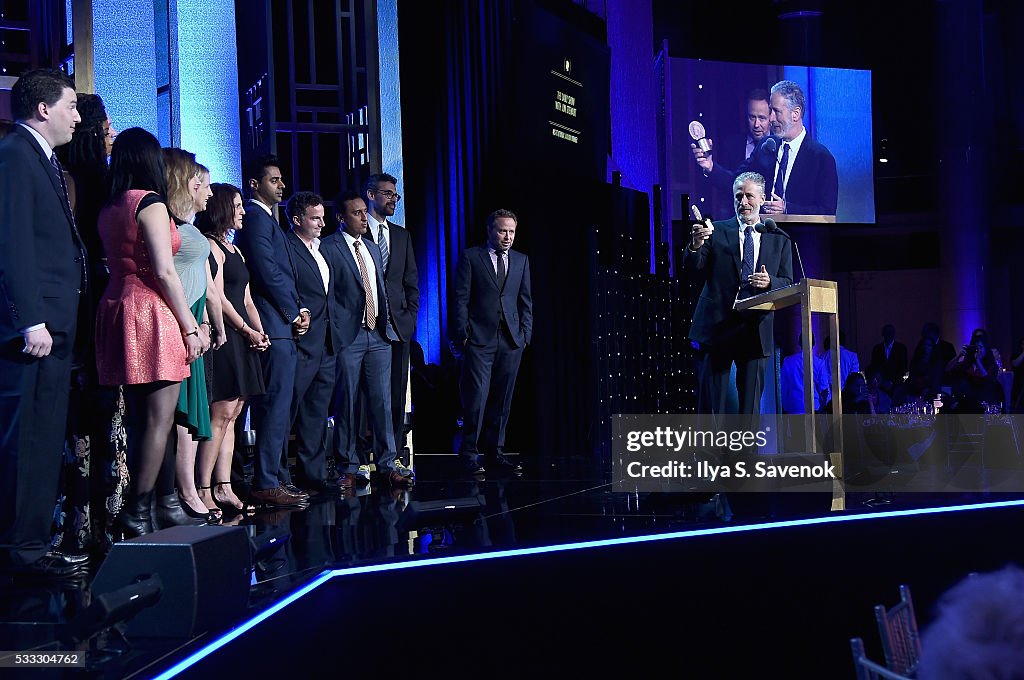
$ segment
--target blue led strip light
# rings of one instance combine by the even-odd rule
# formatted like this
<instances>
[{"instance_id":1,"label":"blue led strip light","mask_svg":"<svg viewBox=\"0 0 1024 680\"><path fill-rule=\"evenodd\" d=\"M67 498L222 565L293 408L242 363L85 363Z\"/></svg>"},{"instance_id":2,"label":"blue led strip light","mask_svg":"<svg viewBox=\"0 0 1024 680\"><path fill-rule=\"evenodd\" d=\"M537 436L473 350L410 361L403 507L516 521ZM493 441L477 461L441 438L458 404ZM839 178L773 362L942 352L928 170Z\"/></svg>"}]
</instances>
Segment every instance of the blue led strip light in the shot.
<instances>
[{"instance_id":1,"label":"blue led strip light","mask_svg":"<svg viewBox=\"0 0 1024 680\"><path fill-rule=\"evenodd\" d=\"M173 677L193 664L229 643L258 624L334 577L346 576L457 563L534 555L555 552L633 544L693 537L759 531L801 526L808 526L878 519L1024 506L1024 500L1013 500L987 503L833 516L683 531L659 534L607 539L434 558L339 569L323 573L311 583L273 605L263 612L217 639L158 676L155 680L163 680Z\"/></svg>"}]
</instances>

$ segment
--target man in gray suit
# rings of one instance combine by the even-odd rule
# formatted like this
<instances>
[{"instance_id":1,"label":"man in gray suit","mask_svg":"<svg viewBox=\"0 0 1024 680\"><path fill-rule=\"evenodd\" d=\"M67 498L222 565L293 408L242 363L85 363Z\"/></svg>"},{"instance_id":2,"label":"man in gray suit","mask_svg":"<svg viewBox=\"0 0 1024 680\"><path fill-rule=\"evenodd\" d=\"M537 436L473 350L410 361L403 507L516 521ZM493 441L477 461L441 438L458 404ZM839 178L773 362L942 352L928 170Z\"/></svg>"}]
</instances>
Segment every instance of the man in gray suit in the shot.
<instances>
[{"instance_id":1,"label":"man in gray suit","mask_svg":"<svg viewBox=\"0 0 1024 680\"><path fill-rule=\"evenodd\" d=\"M359 466L368 464L356 450L356 425L355 401L361 380L365 382L367 393L367 413L373 436L378 481L398 487L408 487L413 481L400 473L395 464L396 452L391 413L391 343L399 339L391 325L380 250L373 242L363 238L368 229L367 207L363 198L354 192L344 192L335 199L335 211L339 230L321 241L321 250L330 265L335 283L330 314L338 325L337 350L338 377L335 390L335 452L340 486L349 487L362 481L357 475Z\"/></svg>"},{"instance_id":2,"label":"man in gray suit","mask_svg":"<svg viewBox=\"0 0 1024 680\"><path fill-rule=\"evenodd\" d=\"M450 336L456 350L464 353L460 384L464 421L460 453L465 471L474 476L481 476L486 472L480 460L481 453L489 458L488 465L500 472L522 474L522 467L504 456L505 433L515 382L523 351L531 340L533 319L529 261L526 255L511 250L517 227L516 215L508 210L497 210L487 218L487 244L465 250L459 260L454 281L455 305Z\"/></svg>"}]
</instances>

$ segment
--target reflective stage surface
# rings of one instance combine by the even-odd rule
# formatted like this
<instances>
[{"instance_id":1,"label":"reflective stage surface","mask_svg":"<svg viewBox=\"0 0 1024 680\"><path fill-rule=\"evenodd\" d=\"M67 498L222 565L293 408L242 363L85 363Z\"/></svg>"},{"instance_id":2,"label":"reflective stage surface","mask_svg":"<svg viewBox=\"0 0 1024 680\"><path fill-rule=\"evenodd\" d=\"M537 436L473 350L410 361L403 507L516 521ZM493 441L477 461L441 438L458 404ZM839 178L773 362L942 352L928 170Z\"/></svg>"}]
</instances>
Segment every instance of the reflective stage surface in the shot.
<instances>
[{"instance_id":1,"label":"reflective stage surface","mask_svg":"<svg viewBox=\"0 0 1024 680\"><path fill-rule=\"evenodd\" d=\"M790 520L908 511L913 509L1012 501L1020 496L948 494L849 494L846 513L831 513L829 494L743 494L707 496L665 493L631 494L614 492L607 475L581 459L542 460L524 456L525 476L476 480L460 479L455 456L423 455L416 457L417 484L408 492L372 486L336 495L316 495L308 507L261 512L237 523L246 531L255 560L247 606L226 624L197 636L129 637L123 640L116 628L99 632L89 641L72 641L71 635L82 623L82 612L101 594L90 588L98 563L83 581L55 583L7 582L0 586L0 647L4 650L85 649L89 668L32 671L32 676L155 677L236 627L334 570L334 574L371 574L375 565L464 556L480 553L694 531L773 523L781 528ZM402 592L384 594L428 617L440 594L418 586L415 573L429 570L403 570ZM496 568L473 560L460 568L483 575ZM720 537L738 546L750 540L751 531ZM301 599L314 602L323 589L318 587ZM515 607L504 592L499 593L503 608ZM359 616L370 617L383 615L371 606ZM479 596L490 603L495 594L486 588Z\"/></svg>"}]
</instances>

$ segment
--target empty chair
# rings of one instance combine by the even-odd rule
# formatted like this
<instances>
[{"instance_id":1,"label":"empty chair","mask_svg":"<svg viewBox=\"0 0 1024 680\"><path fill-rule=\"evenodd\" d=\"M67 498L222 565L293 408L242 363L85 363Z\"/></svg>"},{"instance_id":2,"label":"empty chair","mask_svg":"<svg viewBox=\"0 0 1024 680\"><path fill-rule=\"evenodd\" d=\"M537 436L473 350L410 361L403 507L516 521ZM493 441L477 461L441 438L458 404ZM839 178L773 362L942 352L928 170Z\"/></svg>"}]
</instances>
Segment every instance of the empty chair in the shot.
<instances>
[{"instance_id":1,"label":"empty chair","mask_svg":"<svg viewBox=\"0 0 1024 680\"><path fill-rule=\"evenodd\" d=\"M888 610L882 604L874 607L887 669L911 677L915 674L921 653L920 639L913 604L908 586L902 584L899 588L901 600L899 604Z\"/></svg>"},{"instance_id":2,"label":"empty chair","mask_svg":"<svg viewBox=\"0 0 1024 680\"><path fill-rule=\"evenodd\" d=\"M855 666L856 676L857 680L909 680L909 676L904 676L889 670L882 666L870 660L866 657L862 638L851 638L850 643Z\"/></svg>"}]
</instances>

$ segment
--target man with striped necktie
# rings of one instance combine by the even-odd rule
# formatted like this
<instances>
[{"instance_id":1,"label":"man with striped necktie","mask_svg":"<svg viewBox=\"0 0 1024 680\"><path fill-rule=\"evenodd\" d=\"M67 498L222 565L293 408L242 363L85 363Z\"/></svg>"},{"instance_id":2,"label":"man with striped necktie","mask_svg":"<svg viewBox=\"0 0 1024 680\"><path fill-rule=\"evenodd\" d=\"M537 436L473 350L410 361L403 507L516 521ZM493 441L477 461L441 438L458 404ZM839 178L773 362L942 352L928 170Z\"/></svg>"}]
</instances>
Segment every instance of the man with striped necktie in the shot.
<instances>
[{"instance_id":1,"label":"man with striped necktie","mask_svg":"<svg viewBox=\"0 0 1024 680\"><path fill-rule=\"evenodd\" d=\"M355 409L356 397L361 381L367 388L366 410L372 433L378 482L398 487L411 486L411 478L401 474L395 464L396 452L391 413L391 344L399 339L391 325L380 249L365 237L369 227L365 200L354 192L343 192L334 201L338 231L321 241L321 250L331 268L331 275L335 282L330 314L339 326L337 365L338 373L335 390L335 454L340 486L349 488L364 482L358 470L369 463L356 448L356 431L358 423Z\"/></svg>"},{"instance_id":2,"label":"man with striped necktie","mask_svg":"<svg viewBox=\"0 0 1024 680\"><path fill-rule=\"evenodd\" d=\"M400 339L392 344L391 387L391 400L393 431L398 454L395 463L396 467L404 476L412 476L412 471L407 465L408 459L403 456L407 449L407 430L405 420L410 358L410 343L415 333L419 303L418 272L410 233L403 227L389 220L394 215L401 196L397 192L397 178L387 173L380 173L369 176L363 191L367 206L368 231L364 237L377 244L381 254L384 281L389 305L391 325Z\"/></svg>"}]
</instances>

